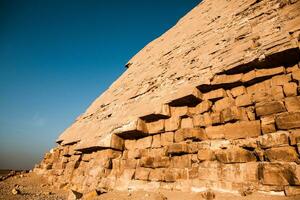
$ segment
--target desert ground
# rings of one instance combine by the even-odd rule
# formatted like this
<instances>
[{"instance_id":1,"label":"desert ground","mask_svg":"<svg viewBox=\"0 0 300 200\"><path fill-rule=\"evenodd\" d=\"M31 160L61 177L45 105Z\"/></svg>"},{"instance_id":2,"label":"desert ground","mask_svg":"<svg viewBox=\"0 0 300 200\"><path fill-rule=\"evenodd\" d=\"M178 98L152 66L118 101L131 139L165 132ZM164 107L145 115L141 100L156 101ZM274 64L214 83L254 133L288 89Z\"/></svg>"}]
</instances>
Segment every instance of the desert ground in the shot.
<instances>
[{"instance_id":1,"label":"desert ground","mask_svg":"<svg viewBox=\"0 0 300 200\"><path fill-rule=\"evenodd\" d=\"M66 200L77 199L71 190L55 189L49 185L45 179L32 172L21 172L11 173L9 170L0 172L0 200ZM125 192L114 191L96 195L90 194L83 194L82 199L86 199L90 200L94 199L99 200L166 200L205 200L209 199L224 200L299 200L300 196L287 197L283 196L274 196L258 193L251 194L246 196L242 196L234 194L215 192L211 191L209 195L207 192L195 193L190 192L170 191L147 192L143 191L127 191Z\"/></svg>"}]
</instances>

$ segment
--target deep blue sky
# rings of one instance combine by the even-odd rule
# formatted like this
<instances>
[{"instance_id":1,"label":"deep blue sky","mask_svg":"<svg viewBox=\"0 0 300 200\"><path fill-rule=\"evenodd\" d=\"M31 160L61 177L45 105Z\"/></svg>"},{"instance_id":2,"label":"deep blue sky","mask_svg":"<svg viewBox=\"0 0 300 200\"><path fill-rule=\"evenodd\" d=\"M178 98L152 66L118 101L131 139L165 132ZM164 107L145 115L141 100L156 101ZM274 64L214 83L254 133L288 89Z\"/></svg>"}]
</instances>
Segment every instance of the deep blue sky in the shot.
<instances>
[{"instance_id":1,"label":"deep blue sky","mask_svg":"<svg viewBox=\"0 0 300 200\"><path fill-rule=\"evenodd\" d=\"M198 4L201 0L154 0L150 1L132 0L28 0L0 0L0 168L32 168L35 163L39 162L44 153L53 147L56 139L61 132L71 124L73 120L87 108L91 102L105 90L125 70L124 66L129 59L148 43L159 36L171 27L192 8Z\"/></svg>"}]
</instances>

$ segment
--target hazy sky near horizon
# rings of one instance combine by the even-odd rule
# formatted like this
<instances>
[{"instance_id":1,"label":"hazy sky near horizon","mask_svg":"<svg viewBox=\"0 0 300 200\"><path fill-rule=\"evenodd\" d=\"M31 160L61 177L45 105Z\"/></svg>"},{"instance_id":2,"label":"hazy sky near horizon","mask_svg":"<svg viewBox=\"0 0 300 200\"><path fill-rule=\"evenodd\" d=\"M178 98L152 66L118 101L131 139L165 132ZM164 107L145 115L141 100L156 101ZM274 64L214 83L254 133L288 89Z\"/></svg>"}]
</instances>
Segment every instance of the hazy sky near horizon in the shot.
<instances>
[{"instance_id":1,"label":"hazy sky near horizon","mask_svg":"<svg viewBox=\"0 0 300 200\"><path fill-rule=\"evenodd\" d=\"M90 103L104 91L116 79L126 70L124 66L129 59L148 43L162 34L176 23L183 16L200 2L200 0L154 0L150 1L130 0L30 0L0 0L0 169L8 168L13 169L28 169L33 167L35 163L39 162L45 152L50 150L55 145L55 141L59 134L72 123L79 114L83 113Z\"/></svg>"}]
</instances>

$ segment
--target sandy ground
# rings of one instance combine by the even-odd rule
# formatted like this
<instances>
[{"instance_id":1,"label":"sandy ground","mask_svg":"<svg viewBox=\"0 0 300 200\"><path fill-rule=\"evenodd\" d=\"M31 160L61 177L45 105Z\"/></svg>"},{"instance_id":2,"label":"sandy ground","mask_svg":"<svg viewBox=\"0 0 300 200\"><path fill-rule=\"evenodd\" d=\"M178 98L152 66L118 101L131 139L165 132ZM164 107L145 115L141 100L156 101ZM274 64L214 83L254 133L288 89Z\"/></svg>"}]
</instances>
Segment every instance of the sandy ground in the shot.
<instances>
[{"instance_id":1,"label":"sandy ground","mask_svg":"<svg viewBox=\"0 0 300 200\"><path fill-rule=\"evenodd\" d=\"M56 190L52 188L47 184L46 180L38 176L33 173L27 173L20 175L16 175L5 180L0 182L0 200L64 200L68 199L69 191L60 190ZM173 191L162 191L154 193L141 191L137 191L133 192L111 192L100 195L93 199L102 200L187 200L200 200L204 199L201 193L192 193ZM272 196L261 194L252 194L244 197L226 193L215 193L215 198L213 199L220 200L299 200L300 196L296 197ZM15 188L19 188L21 194L12 194L12 190Z\"/></svg>"}]
</instances>

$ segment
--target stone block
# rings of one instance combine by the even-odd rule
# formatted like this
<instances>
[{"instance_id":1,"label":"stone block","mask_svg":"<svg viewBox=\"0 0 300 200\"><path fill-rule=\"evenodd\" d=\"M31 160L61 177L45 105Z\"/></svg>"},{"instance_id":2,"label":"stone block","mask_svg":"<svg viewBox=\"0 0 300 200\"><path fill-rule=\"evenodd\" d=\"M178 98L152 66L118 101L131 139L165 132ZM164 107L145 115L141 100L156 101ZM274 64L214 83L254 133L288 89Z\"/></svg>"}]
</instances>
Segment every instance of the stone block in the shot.
<instances>
[{"instance_id":1,"label":"stone block","mask_svg":"<svg viewBox=\"0 0 300 200\"><path fill-rule=\"evenodd\" d=\"M299 184L299 180L296 176L295 171L295 165L288 163L272 163L264 162L259 165L259 178L264 185L286 186L289 185L295 185Z\"/></svg>"},{"instance_id":2,"label":"stone block","mask_svg":"<svg viewBox=\"0 0 300 200\"><path fill-rule=\"evenodd\" d=\"M208 100L204 100L194 107L189 107L189 111L190 115L199 114L201 114L205 112L209 111L212 105L212 102Z\"/></svg>"},{"instance_id":3,"label":"stone block","mask_svg":"<svg viewBox=\"0 0 300 200\"><path fill-rule=\"evenodd\" d=\"M254 106L249 106L251 107L247 107L246 110L245 108L247 116L250 121L254 121L256 119L255 116L255 110Z\"/></svg>"},{"instance_id":4,"label":"stone block","mask_svg":"<svg viewBox=\"0 0 300 200\"><path fill-rule=\"evenodd\" d=\"M142 155L144 156L141 157L145 157L149 156L151 157L162 156L166 156L167 154L167 147L163 147L161 148L154 148L148 149L147 148L148 152Z\"/></svg>"},{"instance_id":5,"label":"stone block","mask_svg":"<svg viewBox=\"0 0 300 200\"><path fill-rule=\"evenodd\" d=\"M286 83L290 82L291 80L291 75L289 74L285 75L281 75L273 76L271 79L271 85L274 86L282 86Z\"/></svg>"},{"instance_id":6,"label":"stone block","mask_svg":"<svg viewBox=\"0 0 300 200\"><path fill-rule=\"evenodd\" d=\"M271 89L271 95L274 100L282 100L284 98L284 94L282 86L272 86Z\"/></svg>"},{"instance_id":7,"label":"stone block","mask_svg":"<svg viewBox=\"0 0 300 200\"><path fill-rule=\"evenodd\" d=\"M126 140L124 141L125 147L125 149L130 150L136 149L136 140Z\"/></svg>"},{"instance_id":8,"label":"stone block","mask_svg":"<svg viewBox=\"0 0 300 200\"><path fill-rule=\"evenodd\" d=\"M174 132L164 132L166 133L162 133L161 136L161 145L163 146L167 146L173 143L174 143Z\"/></svg>"},{"instance_id":9,"label":"stone block","mask_svg":"<svg viewBox=\"0 0 300 200\"><path fill-rule=\"evenodd\" d=\"M123 169L135 169L137 165L137 160L135 159L127 159L125 160L121 160L120 163L120 168Z\"/></svg>"},{"instance_id":10,"label":"stone block","mask_svg":"<svg viewBox=\"0 0 300 200\"><path fill-rule=\"evenodd\" d=\"M210 114L210 116L212 124L213 125L221 124L222 122L221 113L219 112L214 112Z\"/></svg>"},{"instance_id":11,"label":"stone block","mask_svg":"<svg viewBox=\"0 0 300 200\"><path fill-rule=\"evenodd\" d=\"M236 120L242 119L242 109L235 106L228 108L223 110L222 112L221 110L221 120L219 121L223 122L238 121Z\"/></svg>"},{"instance_id":12,"label":"stone block","mask_svg":"<svg viewBox=\"0 0 300 200\"><path fill-rule=\"evenodd\" d=\"M188 145L185 143L173 143L175 144L171 144L169 145L167 150L168 154L174 155L175 153L175 155L180 154L184 154L188 153Z\"/></svg>"},{"instance_id":13,"label":"stone block","mask_svg":"<svg viewBox=\"0 0 300 200\"><path fill-rule=\"evenodd\" d=\"M171 164L172 162L171 166L174 168L190 168L191 166L191 155L183 155L179 156L175 156L171 158Z\"/></svg>"},{"instance_id":14,"label":"stone block","mask_svg":"<svg viewBox=\"0 0 300 200\"><path fill-rule=\"evenodd\" d=\"M123 139L115 134L112 134L111 136L110 147L114 149L123 150L124 148L124 139Z\"/></svg>"},{"instance_id":15,"label":"stone block","mask_svg":"<svg viewBox=\"0 0 300 200\"><path fill-rule=\"evenodd\" d=\"M300 186L286 186L285 189L285 195L289 197L292 196L300 196Z\"/></svg>"},{"instance_id":16,"label":"stone block","mask_svg":"<svg viewBox=\"0 0 300 200\"><path fill-rule=\"evenodd\" d=\"M293 72L292 75L293 80L295 80L300 81L300 70L297 70Z\"/></svg>"},{"instance_id":17,"label":"stone block","mask_svg":"<svg viewBox=\"0 0 300 200\"><path fill-rule=\"evenodd\" d=\"M211 91L203 94L203 99L206 100L215 100L223 98L227 96L226 91L224 89L220 88L221 89L213 90Z\"/></svg>"},{"instance_id":18,"label":"stone block","mask_svg":"<svg viewBox=\"0 0 300 200\"><path fill-rule=\"evenodd\" d=\"M252 70L248 72L243 75L242 80L243 83L246 83L255 79L255 70Z\"/></svg>"},{"instance_id":19,"label":"stone block","mask_svg":"<svg viewBox=\"0 0 300 200\"><path fill-rule=\"evenodd\" d=\"M135 149L133 150L127 150L123 151L123 158L130 159L135 158L133 159L137 159L141 157L141 153L139 149Z\"/></svg>"},{"instance_id":20,"label":"stone block","mask_svg":"<svg viewBox=\"0 0 300 200\"><path fill-rule=\"evenodd\" d=\"M193 119L189 117L185 118L182 118L181 121L181 126L179 127L184 128L193 128L194 127L193 123Z\"/></svg>"},{"instance_id":21,"label":"stone block","mask_svg":"<svg viewBox=\"0 0 300 200\"><path fill-rule=\"evenodd\" d=\"M185 169L167 168L169 169L165 169L165 172L164 177L166 182L174 182L181 179L184 179L188 176L185 173Z\"/></svg>"},{"instance_id":22,"label":"stone block","mask_svg":"<svg viewBox=\"0 0 300 200\"><path fill-rule=\"evenodd\" d=\"M300 112L285 112L287 113L283 113L276 115L275 120L276 124L279 129L288 130L286 129L300 128Z\"/></svg>"},{"instance_id":23,"label":"stone block","mask_svg":"<svg viewBox=\"0 0 300 200\"><path fill-rule=\"evenodd\" d=\"M139 164L141 167L150 168L166 168L170 166L170 158L165 156L156 156L152 157L142 157L140 160Z\"/></svg>"},{"instance_id":24,"label":"stone block","mask_svg":"<svg viewBox=\"0 0 300 200\"><path fill-rule=\"evenodd\" d=\"M284 74L285 72L285 68L283 67L275 67L277 68L262 69L256 70L256 78L260 78L265 77L272 76L280 74Z\"/></svg>"},{"instance_id":25,"label":"stone block","mask_svg":"<svg viewBox=\"0 0 300 200\"><path fill-rule=\"evenodd\" d=\"M179 129L181 121L180 117L176 116L171 116L171 117L165 120L165 131L174 131L178 129Z\"/></svg>"},{"instance_id":26,"label":"stone block","mask_svg":"<svg viewBox=\"0 0 300 200\"><path fill-rule=\"evenodd\" d=\"M299 68L298 64L295 64L295 65L287 67L286 70L287 73L290 73L295 72L299 70Z\"/></svg>"},{"instance_id":27,"label":"stone block","mask_svg":"<svg viewBox=\"0 0 300 200\"><path fill-rule=\"evenodd\" d=\"M257 116L262 116L269 115L282 112L285 112L286 110L284 106L283 102L277 101L273 101L269 102L264 102L258 103L255 105L255 109Z\"/></svg>"},{"instance_id":28,"label":"stone block","mask_svg":"<svg viewBox=\"0 0 300 200\"><path fill-rule=\"evenodd\" d=\"M286 146L284 147L274 147L266 150L265 153L266 159L269 161L274 162L278 161L279 162L293 162L300 163L299 157L297 153L295 148L290 146Z\"/></svg>"},{"instance_id":29,"label":"stone block","mask_svg":"<svg viewBox=\"0 0 300 200\"><path fill-rule=\"evenodd\" d=\"M171 116L174 117L185 117L189 116L189 111L188 106L180 106L178 107L170 107L171 112Z\"/></svg>"},{"instance_id":30,"label":"stone block","mask_svg":"<svg viewBox=\"0 0 300 200\"><path fill-rule=\"evenodd\" d=\"M199 128L183 128L185 129L180 129L175 132L175 142L181 142L185 140L190 139L197 141L206 140L207 138L206 134L204 130L205 129Z\"/></svg>"},{"instance_id":31,"label":"stone block","mask_svg":"<svg viewBox=\"0 0 300 200\"><path fill-rule=\"evenodd\" d=\"M275 116L273 115L270 115L266 116L262 116L261 119L261 123L262 133L264 134L276 132L275 121Z\"/></svg>"},{"instance_id":32,"label":"stone block","mask_svg":"<svg viewBox=\"0 0 300 200\"><path fill-rule=\"evenodd\" d=\"M160 148L161 146L161 134L155 134L157 135L153 135L152 148Z\"/></svg>"},{"instance_id":33,"label":"stone block","mask_svg":"<svg viewBox=\"0 0 300 200\"><path fill-rule=\"evenodd\" d=\"M243 86L237 86L239 87L234 87L236 88L231 89L231 93L233 97L241 96L242 95L246 93L246 88Z\"/></svg>"},{"instance_id":34,"label":"stone block","mask_svg":"<svg viewBox=\"0 0 300 200\"><path fill-rule=\"evenodd\" d=\"M195 127L203 127L212 125L212 121L211 117L209 113L206 113L202 114L198 114L193 116L193 123Z\"/></svg>"},{"instance_id":35,"label":"stone block","mask_svg":"<svg viewBox=\"0 0 300 200\"><path fill-rule=\"evenodd\" d=\"M226 139L235 139L252 137L256 137L260 135L261 135L261 125L259 120L255 120L257 121L244 121L233 123L228 123L224 125L224 132L223 132Z\"/></svg>"},{"instance_id":36,"label":"stone block","mask_svg":"<svg viewBox=\"0 0 300 200\"><path fill-rule=\"evenodd\" d=\"M215 151L216 159L221 162L224 163L238 163L251 162L256 161L256 159L255 155L251 152L247 150L241 148L235 147L231 147L227 149L222 149Z\"/></svg>"},{"instance_id":37,"label":"stone block","mask_svg":"<svg viewBox=\"0 0 300 200\"><path fill-rule=\"evenodd\" d=\"M288 112L299 111L300 111L300 101L299 97L289 97L285 98L285 106Z\"/></svg>"},{"instance_id":38,"label":"stone block","mask_svg":"<svg viewBox=\"0 0 300 200\"><path fill-rule=\"evenodd\" d=\"M147 131L150 134L154 134L163 132L165 128L165 120L161 119L162 120L153 121L155 122L150 122L146 123Z\"/></svg>"},{"instance_id":39,"label":"stone block","mask_svg":"<svg viewBox=\"0 0 300 200\"><path fill-rule=\"evenodd\" d=\"M137 140L136 145L137 148L142 149L150 148L152 144L152 136L147 136L149 137L145 137Z\"/></svg>"},{"instance_id":40,"label":"stone block","mask_svg":"<svg viewBox=\"0 0 300 200\"><path fill-rule=\"evenodd\" d=\"M289 144L288 133L287 131L277 131L279 132L270 133L259 137L258 140L261 148L265 149L267 148L276 147L285 146Z\"/></svg>"},{"instance_id":41,"label":"stone block","mask_svg":"<svg viewBox=\"0 0 300 200\"><path fill-rule=\"evenodd\" d=\"M212 85L224 85L229 84L240 83L242 79L242 74L235 74L231 75L224 74L220 75L215 75L212 81L211 82Z\"/></svg>"},{"instance_id":42,"label":"stone block","mask_svg":"<svg viewBox=\"0 0 300 200\"><path fill-rule=\"evenodd\" d=\"M143 168L139 167L141 168L137 168L135 172L135 176L134 174L136 180L142 180L146 181L149 180L149 176L151 169L147 168Z\"/></svg>"},{"instance_id":43,"label":"stone block","mask_svg":"<svg viewBox=\"0 0 300 200\"><path fill-rule=\"evenodd\" d=\"M159 168L155 168L157 169L153 169L150 171L149 178L150 181L164 181L165 179L165 169Z\"/></svg>"},{"instance_id":44,"label":"stone block","mask_svg":"<svg viewBox=\"0 0 300 200\"><path fill-rule=\"evenodd\" d=\"M293 82L289 82L291 83L286 83L283 85L283 89L285 96L289 97L290 96L297 96L297 84Z\"/></svg>"},{"instance_id":45,"label":"stone block","mask_svg":"<svg viewBox=\"0 0 300 200\"><path fill-rule=\"evenodd\" d=\"M126 124L123 125L113 130L113 134L116 134L122 137L123 138L135 138L143 136L145 136L147 132L147 128L145 123L144 121L140 119L136 119L136 120L131 121Z\"/></svg>"},{"instance_id":46,"label":"stone block","mask_svg":"<svg viewBox=\"0 0 300 200\"><path fill-rule=\"evenodd\" d=\"M300 129L295 129L297 130L291 130L290 133L290 143L291 145L295 145L299 143L300 145Z\"/></svg>"},{"instance_id":47,"label":"stone block","mask_svg":"<svg viewBox=\"0 0 300 200\"><path fill-rule=\"evenodd\" d=\"M252 97L250 94L244 94L240 96L238 96L235 100L235 105L240 107L249 106L253 104Z\"/></svg>"},{"instance_id":48,"label":"stone block","mask_svg":"<svg viewBox=\"0 0 300 200\"><path fill-rule=\"evenodd\" d=\"M203 161L211 161L215 159L215 157L214 152L210 149L199 149L198 152L198 160Z\"/></svg>"},{"instance_id":49,"label":"stone block","mask_svg":"<svg viewBox=\"0 0 300 200\"><path fill-rule=\"evenodd\" d=\"M188 153L191 154L196 154L198 151L198 144L194 142L189 142L188 144L187 142L188 149Z\"/></svg>"},{"instance_id":50,"label":"stone block","mask_svg":"<svg viewBox=\"0 0 300 200\"><path fill-rule=\"evenodd\" d=\"M220 139L225 138L224 134L225 130L225 126L224 125L220 125L218 126L210 126L206 128L205 127L205 131L207 135L208 139Z\"/></svg>"},{"instance_id":51,"label":"stone block","mask_svg":"<svg viewBox=\"0 0 300 200\"><path fill-rule=\"evenodd\" d=\"M214 104L212 109L214 110L212 111L219 112L227 108L231 107L235 105L235 103L234 99L233 99L229 97L224 97L226 98L223 98L215 102L215 104Z\"/></svg>"}]
</instances>

